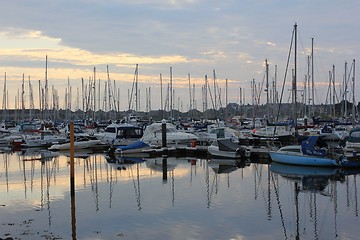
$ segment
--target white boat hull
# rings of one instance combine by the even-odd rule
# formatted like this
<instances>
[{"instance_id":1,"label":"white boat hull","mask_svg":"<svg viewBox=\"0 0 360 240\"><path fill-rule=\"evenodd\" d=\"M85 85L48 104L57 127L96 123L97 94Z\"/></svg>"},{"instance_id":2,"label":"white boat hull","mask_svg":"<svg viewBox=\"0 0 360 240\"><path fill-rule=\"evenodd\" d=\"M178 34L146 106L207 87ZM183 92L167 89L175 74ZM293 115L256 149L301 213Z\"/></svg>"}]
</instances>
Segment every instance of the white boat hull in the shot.
<instances>
[{"instance_id":1,"label":"white boat hull","mask_svg":"<svg viewBox=\"0 0 360 240\"><path fill-rule=\"evenodd\" d=\"M74 148L77 149L84 149L94 147L99 144L100 144L101 141L99 140L90 140L88 141L74 142ZM66 143L60 144L55 144L49 147L49 150L69 150L70 148L70 142Z\"/></svg>"}]
</instances>

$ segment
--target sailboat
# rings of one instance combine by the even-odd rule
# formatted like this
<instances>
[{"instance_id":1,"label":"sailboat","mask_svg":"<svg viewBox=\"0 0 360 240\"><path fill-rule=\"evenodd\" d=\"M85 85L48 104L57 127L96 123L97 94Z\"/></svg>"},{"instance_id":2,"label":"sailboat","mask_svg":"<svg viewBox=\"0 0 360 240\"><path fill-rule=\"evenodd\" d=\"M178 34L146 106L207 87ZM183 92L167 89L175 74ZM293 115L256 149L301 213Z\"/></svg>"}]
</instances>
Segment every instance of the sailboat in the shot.
<instances>
[{"instance_id":1,"label":"sailboat","mask_svg":"<svg viewBox=\"0 0 360 240\"><path fill-rule=\"evenodd\" d=\"M320 138L317 136L310 136L309 138L301 143L301 145L291 145L283 147L276 151L271 151L269 152L271 160L278 163L293 165L311 166L328 167L335 167L360 168L360 158L356 157L349 156L345 156L344 154L335 152L321 147L318 142Z\"/></svg>"},{"instance_id":2,"label":"sailboat","mask_svg":"<svg viewBox=\"0 0 360 240\"><path fill-rule=\"evenodd\" d=\"M270 151L269 153L272 161L280 163L293 165L314 166L341 167L360 167L360 158L351 157L347 157L342 154L329 150L320 145L320 141L321 139L317 136L310 136L308 139L301 142L301 145L291 145L283 147L276 151ZM294 126L297 126L297 89L296 84L297 72L296 74L297 64L296 62L297 58L297 24L294 25L293 36L295 53L294 54L295 64L293 73L292 78L292 96L294 120ZM297 130L295 127L295 134L297 134ZM290 58L290 51L289 56Z\"/></svg>"}]
</instances>

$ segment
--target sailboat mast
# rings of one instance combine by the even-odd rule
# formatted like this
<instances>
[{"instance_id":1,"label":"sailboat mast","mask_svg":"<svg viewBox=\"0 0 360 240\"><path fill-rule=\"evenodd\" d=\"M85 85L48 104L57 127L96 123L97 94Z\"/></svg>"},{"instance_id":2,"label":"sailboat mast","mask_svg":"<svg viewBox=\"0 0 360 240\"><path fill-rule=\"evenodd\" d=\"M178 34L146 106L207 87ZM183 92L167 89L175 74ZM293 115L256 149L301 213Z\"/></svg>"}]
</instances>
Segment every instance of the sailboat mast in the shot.
<instances>
[{"instance_id":1,"label":"sailboat mast","mask_svg":"<svg viewBox=\"0 0 360 240\"><path fill-rule=\"evenodd\" d=\"M213 70L213 78L214 94L214 109L216 112L217 108L217 103L216 98L217 100L216 84L216 77L215 70Z\"/></svg>"},{"instance_id":2,"label":"sailboat mast","mask_svg":"<svg viewBox=\"0 0 360 240\"><path fill-rule=\"evenodd\" d=\"M95 90L96 82L96 69L94 66L93 79L93 120L95 123L96 118L95 120L96 106L96 88Z\"/></svg>"},{"instance_id":3,"label":"sailboat mast","mask_svg":"<svg viewBox=\"0 0 360 240\"><path fill-rule=\"evenodd\" d=\"M226 99L225 104L225 118L229 117L228 116L228 109L227 111L228 107L227 109L228 101L228 79L226 79L225 95L225 101Z\"/></svg>"},{"instance_id":4,"label":"sailboat mast","mask_svg":"<svg viewBox=\"0 0 360 240\"><path fill-rule=\"evenodd\" d=\"M162 74L160 74L160 103L162 114L162 119L164 119L164 114L165 110L163 106L163 85L162 87L163 83L162 78Z\"/></svg>"},{"instance_id":5,"label":"sailboat mast","mask_svg":"<svg viewBox=\"0 0 360 240\"><path fill-rule=\"evenodd\" d=\"M195 94L195 84L193 84L192 87L192 105L193 109L196 109L195 98L196 97Z\"/></svg>"},{"instance_id":6,"label":"sailboat mast","mask_svg":"<svg viewBox=\"0 0 360 240\"><path fill-rule=\"evenodd\" d=\"M347 75L347 62L345 61L344 69L343 86L343 109L342 116L347 117L347 90L348 86L347 81L348 80Z\"/></svg>"},{"instance_id":7,"label":"sailboat mast","mask_svg":"<svg viewBox=\"0 0 360 240\"><path fill-rule=\"evenodd\" d=\"M294 74L293 78L294 78L293 82L294 98L294 119L295 133L297 130L296 131L297 127L297 25L295 22L294 29L294 35L295 39L294 44L294 55L295 53L294 60Z\"/></svg>"},{"instance_id":8,"label":"sailboat mast","mask_svg":"<svg viewBox=\"0 0 360 240\"><path fill-rule=\"evenodd\" d=\"M3 101L2 105L3 113L3 119L4 121L7 120L7 97L6 82L7 78L6 77L6 73L5 71L4 80L3 95Z\"/></svg>"},{"instance_id":9,"label":"sailboat mast","mask_svg":"<svg viewBox=\"0 0 360 240\"><path fill-rule=\"evenodd\" d=\"M139 110L139 97L138 82L138 64L136 64L135 77L135 111L138 112Z\"/></svg>"},{"instance_id":10,"label":"sailboat mast","mask_svg":"<svg viewBox=\"0 0 360 240\"><path fill-rule=\"evenodd\" d=\"M352 115L352 120L354 125L355 123L356 111L354 110L356 110L355 107L356 107L355 104L356 104L355 101L355 59L353 59L353 75L352 79L353 83L353 100Z\"/></svg>"},{"instance_id":11,"label":"sailboat mast","mask_svg":"<svg viewBox=\"0 0 360 240\"><path fill-rule=\"evenodd\" d=\"M24 78L24 74L23 72L22 83L21 99L21 117L23 121L25 119L24 115L25 109L25 95L24 97L25 93Z\"/></svg>"},{"instance_id":12,"label":"sailboat mast","mask_svg":"<svg viewBox=\"0 0 360 240\"><path fill-rule=\"evenodd\" d=\"M192 99L191 86L190 73L188 73L188 80L189 94L189 99L190 97L189 102L189 112L192 108Z\"/></svg>"},{"instance_id":13,"label":"sailboat mast","mask_svg":"<svg viewBox=\"0 0 360 240\"><path fill-rule=\"evenodd\" d=\"M255 128L255 103L256 105L255 100L255 79L253 79L251 83L252 95L252 99L251 97L252 103L252 112L253 124L253 128Z\"/></svg>"},{"instance_id":14,"label":"sailboat mast","mask_svg":"<svg viewBox=\"0 0 360 240\"><path fill-rule=\"evenodd\" d=\"M335 65L333 65L332 72L332 82L333 90L332 103L333 115L331 116L335 117L336 116L335 101L335 96L336 98L335 93Z\"/></svg>"},{"instance_id":15,"label":"sailboat mast","mask_svg":"<svg viewBox=\"0 0 360 240\"><path fill-rule=\"evenodd\" d=\"M48 103L48 57L46 54L46 58L45 75L45 94L44 98L45 104L44 103L45 111L45 118L44 116L45 120L48 116L47 117Z\"/></svg>"},{"instance_id":16,"label":"sailboat mast","mask_svg":"<svg viewBox=\"0 0 360 240\"><path fill-rule=\"evenodd\" d=\"M305 81L304 92L304 98L305 114L306 116L310 116L310 87L311 89L310 80L310 57L312 56L308 56L307 59L307 73Z\"/></svg>"},{"instance_id":17,"label":"sailboat mast","mask_svg":"<svg viewBox=\"0 0 360 240\"><path fill-rule=\"evenodd\" d=\"M270 117L270 113L269 100L269 72L268 74L269 70L269 65L267 59L265 59L266 73L266 88L267 100L266 104L267 108L267 119L271 118Z\"/></svg>"},{"instance_id":18,"label":"sailboat mast","mask_svg":"<svg viewBox=\"0 0 360 240\"><path fill-rule=\"evenodd\" d=\"M312 112L311 116L312 118L315 114L315 110L314 93L314 38L311 38L311 75L312 85L311 90L312 88L311 94L312 94L311 98L312 102Z\"/></svg>"},{"instance_id":19,"label":"sailboat mast","mask_svg":"<svg viewBox=\"0 0 360 240\"><path fill-rule=\"evenodd\" d=\"M204 105L205 119L207 119L207 115L208 103L208 82L207 75L205 75L205 79L204 94Z\"/></svg>"},{"instance_id":20,"label":"sailboat mast","mask_svg":"<svg viewBox=\"0 0 360 240\"><path fill-rule=\"evenodd\" d=\"M172 67L170 67L170 80L169 91L170 107L169 105L170 109L170 120L172 123L173 115L173 84L172 80L173 82L172 75Z\"/></svg>"},{"instance_id":21,"label":"sailboat mast","mask_svg":"<svg viewBox=\"0 0 360 240\"><path fill-rule=\"evenodd\" d=\"M30 80L30 74L28 78L29 92L29 117L31 120L32 116L32 112L34 109L33 91L32 86Z\"/></svg>"}]
</instances>

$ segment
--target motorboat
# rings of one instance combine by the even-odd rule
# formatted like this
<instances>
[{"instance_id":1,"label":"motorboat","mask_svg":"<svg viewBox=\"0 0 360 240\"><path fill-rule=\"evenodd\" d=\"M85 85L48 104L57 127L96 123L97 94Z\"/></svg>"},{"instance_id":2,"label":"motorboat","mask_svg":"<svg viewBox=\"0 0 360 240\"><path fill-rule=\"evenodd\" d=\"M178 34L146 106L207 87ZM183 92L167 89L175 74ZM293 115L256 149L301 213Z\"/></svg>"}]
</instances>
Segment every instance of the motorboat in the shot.
<instances>
[{"instance_id":1,"label":"motorboat","mask_svg":"<svg viewBox=\"0 0 360 240\"><path fill-rule=\"evenodd\" d=\"M206 131L195 131L194 133L198 138L198 142L202 145L209 145L215 140L221 138L229 138L234 141L238 141L239 136L239 132L235 130L225 126L222 123L219 127L219 124L210 124L212 125L207 125L207 127Z\"/></svg>"},{"instance_id":2,"label":"motorboat","mask_svg":"<svg viewBox=\"0 0 360 240\"><path fill-rule=\"evenodd\" d=\"M270 126L266 126L258 129L254 128L252 131L252 136L258 138L263 139L278 140L281 142L287 142L293 138L294 134L294 128L289 125L284 126L280 126L272 125Z\"/></svg>"},{"instance_id":3,"label":"motorboat","mask_svg":"<svg viewBox=\"0 0 360 240\"><path fill-rule=\"evenodd\" d=\"M112 123L105 128L104 132L94 134L101 142L102 143L110 145L121 146L125 146L140 140L140 139L143 135L143 131L142 127L137 126L130 124L122 124Z\"/></svg>"},{"instance_id":4,"label":"motorboat","mask_svg":"<svg viewBox=\"0 0 360 240\"><path fill-rule=\"evenodd\" d=\"M97 147L97 145L100 145L101 141L95 137L93 136L86 136L80 135L74 137L74 148L77 149L84 149ZM70 142L69 138L66 142L62 143L54 144L52 145L47 149L52 150L69 150L70 148Z\"/></svg>"},{"instance_id":5,"label":"motorboat","mask_svg":"<svg viewBox=\"0 0 360 240\"><path fill-rule=\"evenodd\" d=\"M149 153L146 153L145 150L151 149L150 145L147 144L142 141L138 141L133 143L132 143L125 146L117 146L111 145L111 146L108 150L108 155L114 158L117 155L124 156L128 156L145 157L149 156Z\"/></svg>"},{"instance_id":6,"label":"motorboat","mask_svg":"<svg viewBox=\"0 0 360 240\"><path fill-rule=\"evenodd\" d=\"M198 137L191 133L188 133L177 130L175 126L173 124L169 123L165 123L166 125L166 142L167 146L172 145L188 145L193 141L199 140L198 139ZM143 136L140 140L151 146L162 146L162 123L153 123L145 128Z\"/></svg>"},{"instance_id":7,"label":"motorboat","mask_svg":"<svg viewBox=\"0 0 360 240\"><path fill-rule=\"evenodd\" d=\"M39 130L41 131L37 134L31 134L23 135L23 140L21 144L21 147L31 148L42 147L49 147L54 144L64 143L67 139L65 135L59 134L54 134L52 131L48 130Z\"/></svg>"},{"instance_id":8,"label":"motorboat","mask_svg":"<svg viewBox=\"0 0 360 240\"><path fill-rule=\"evenodd\" d=\"M217 139L213 141L211 145L208 147L208 151L212 156L224 158L230 158L234 159L235 158L239 158L250 157L251 153L249 149L234 142L231 139L227 138L220 138L222 139Z\"/></svg>"}]
</instances>

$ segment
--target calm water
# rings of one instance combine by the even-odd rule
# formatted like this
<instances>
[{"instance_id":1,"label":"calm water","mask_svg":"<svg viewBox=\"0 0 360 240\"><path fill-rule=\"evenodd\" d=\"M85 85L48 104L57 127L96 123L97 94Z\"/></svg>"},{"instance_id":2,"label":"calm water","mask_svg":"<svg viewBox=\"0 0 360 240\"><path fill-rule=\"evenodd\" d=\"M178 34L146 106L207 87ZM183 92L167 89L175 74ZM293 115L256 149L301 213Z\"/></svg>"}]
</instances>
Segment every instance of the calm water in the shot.
<instances>
[{"instance_id":1,"label":"calm water","mask_svg":"<svg viewBox=\"0 0 360 240\"><path fill-rule=\"evenodd\" d=\"M300 168L277 165L235 163L234 161L207 160L191 158L167 158L165 170L162 158L148 160L133 164L108 163L103 154L92 154L80 153L75 159L75 198L70 197L69 157L44 151L24 154L20 152L0 154L0 213L1 217L0 230L0 238L11 237L19 239L204 239L359 239L359 225L358 193L359 177L356 171L346 172L339 169Z\"/></svg>"}]
</instances>

